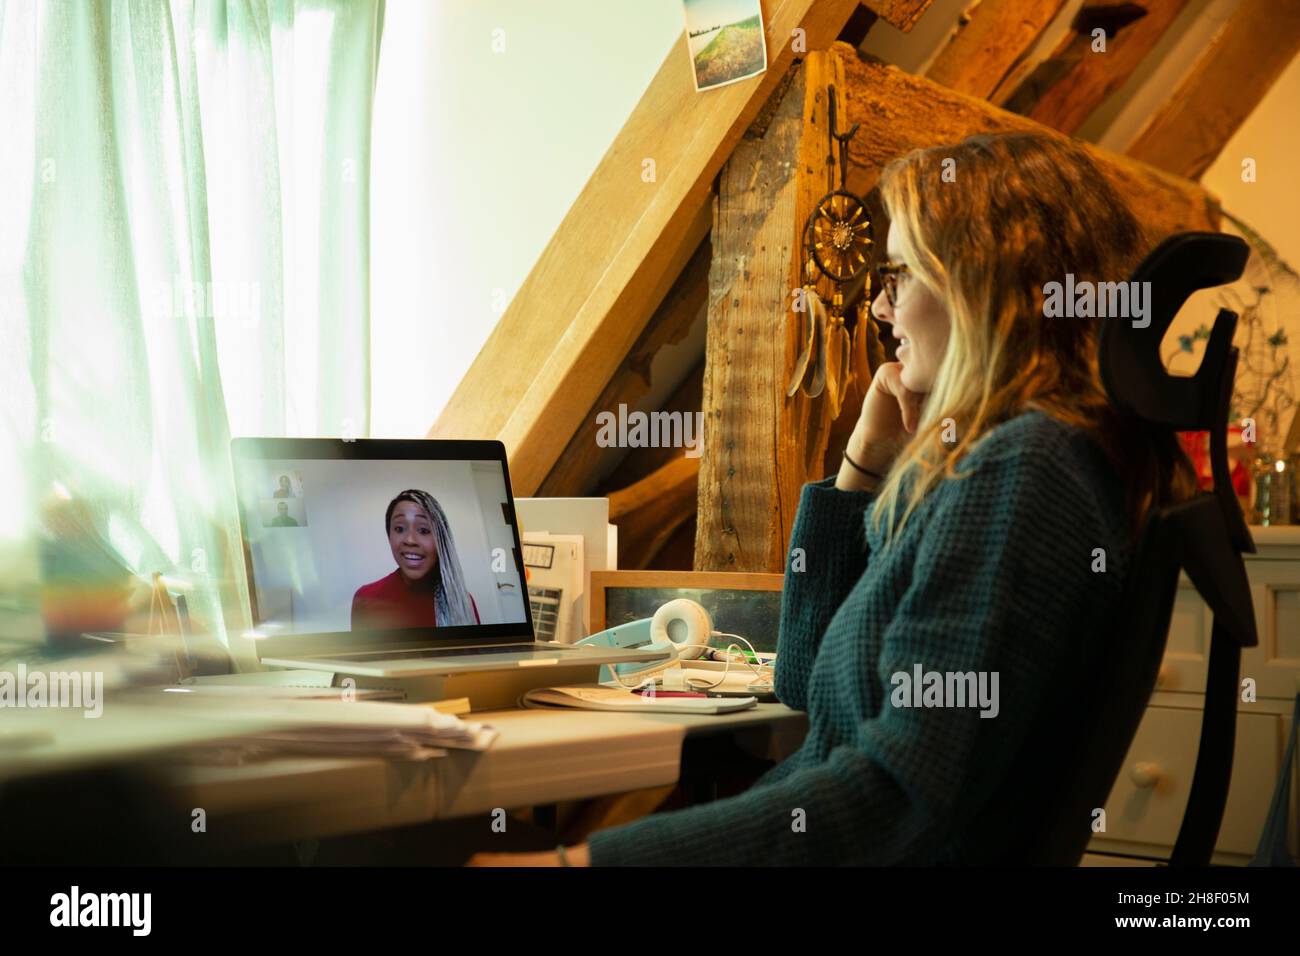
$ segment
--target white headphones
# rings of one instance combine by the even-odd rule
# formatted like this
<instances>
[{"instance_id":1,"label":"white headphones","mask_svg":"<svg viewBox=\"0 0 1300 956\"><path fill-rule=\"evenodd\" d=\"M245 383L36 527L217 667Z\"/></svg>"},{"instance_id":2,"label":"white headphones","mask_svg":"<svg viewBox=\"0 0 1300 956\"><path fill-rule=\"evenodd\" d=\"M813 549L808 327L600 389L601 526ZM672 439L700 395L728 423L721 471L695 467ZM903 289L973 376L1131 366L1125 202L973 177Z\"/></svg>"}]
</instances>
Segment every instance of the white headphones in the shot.
<instances>
[{"instance_id":1,"label":"white headphones","mask_svg":"<svg viewBox=\"0 0 1300 956\"><path fill-rule=\"evenodd\" d=\"M661 606L651 620L650 635L654 644L671 644L676 650L676 656L683 661L697 659L706 653L709 639L716 635L710 613L702 606L691 599L677 598Z\"/></svg>"},{"instance_id":2,"label":"white headphones","mask_svg":"<svg viewBox=\"0 0 1300 956\"><path fill-rule=\"evenodd\" d=\"M708 645L711 638L727 638L743 642L756 657L753 646L741 636L714 630L712 618L705 608L693 600L680 597L662 605L650 619L643 619L603 631L580 642L608 646L644 646L648 637L650 648L670 651L670 657L661 661L603 666L602 680L613 680L625 687L640 686L654 675L680 665L681 661L696 660L715 653ZM720 686L727 676L733 661L745 663L765 685L771 683L770 666L766 673L753 663L747 662L743 653L732 656L732 649L740 651L739 645L732 643L727 649L722 675L712 683L690 682L690 690L705 690ZM630 677L635 683L628 683L623 677Z\"/></svg>"}]
</instances>

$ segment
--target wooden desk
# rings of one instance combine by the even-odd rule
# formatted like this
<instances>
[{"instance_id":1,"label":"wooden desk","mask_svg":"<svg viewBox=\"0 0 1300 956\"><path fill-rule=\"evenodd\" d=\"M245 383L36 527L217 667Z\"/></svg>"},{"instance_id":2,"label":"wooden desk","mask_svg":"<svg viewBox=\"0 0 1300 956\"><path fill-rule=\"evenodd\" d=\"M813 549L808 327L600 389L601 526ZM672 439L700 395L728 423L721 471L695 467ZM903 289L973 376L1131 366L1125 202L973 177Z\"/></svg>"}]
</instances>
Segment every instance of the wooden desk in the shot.
<instances>
[{"instance_id":1,"label":"wooden desk","mask_svg":"<svg viewBox=\"0 0 1300 956\"><path fill-rule=\"evenodd\" d=\"M761 704L749 711L715 716L536 710L489 711L472 716L498 728L500 735L488 752L449 751L448 756L418 763L366 758L280 758L239 767L177 766L174 779L191 805L206 810L210 832L220 829L250 843L296 841L404 826L428 821L486 814L496 810L590 798L675 783L679 779L682 744L686 736L733 733L750 752L777 760L795 749L806 731L806 715L779 704Z\"/></svg>"}]
</instances>

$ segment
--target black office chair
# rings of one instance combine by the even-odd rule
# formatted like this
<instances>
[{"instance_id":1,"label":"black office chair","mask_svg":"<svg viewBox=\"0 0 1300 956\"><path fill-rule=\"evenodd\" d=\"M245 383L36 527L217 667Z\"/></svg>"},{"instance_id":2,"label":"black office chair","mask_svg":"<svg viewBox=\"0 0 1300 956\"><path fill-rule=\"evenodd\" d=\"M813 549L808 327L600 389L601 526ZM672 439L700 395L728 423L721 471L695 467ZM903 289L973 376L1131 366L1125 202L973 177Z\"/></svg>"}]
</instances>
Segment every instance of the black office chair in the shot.
<instances>
[{"instance_id":1,"label":"black office chair","mask_svg":"<svg viewBox=\"0 0 1300 956\"><path fill-rule=\"evenodd\" d=\"M1169 863L1176 866L1207 866L1216 842L1231 776L1241 648L1257 644L1253 609L1242 553L1255 550L1230 481L1227 457L1228 411L1238 354L1231 344L1238 315L1224 308L1217 314L1200 368L1193 377L1170 377L1160 360L1159 345L1180 307L1193 292L1234 281L1241 276L1250 249L1237 237L1211 233L1185 233L1165 239L1137 268L1132 281L1152 283L1151 322L1147 328L1134 328L1129 318L1103 319L1099 359L1103 382L1112 404L1141 423L1153 445L1174 448L1177 431L1209 431L1215 489L1185 502L1151 511L1144 520L1124 594L1120 625L1113 633L1098 636L1102 648L1076 648L1077 690L1060 696L1032 733L1013 772L1024 779L1017 831L984 848L983 858L1007 863L1077 865L1094 833L1092 822L1111 791L1151 697L1166 644L1180 568L1184 569L1214 615L1204 713L1197 762L1182 826Z\"/></svg>"},{"instance_id":2,"label":"black office chair","mask_svg":"<svg viewBox=\"0 0 1300 956\"><path fill-rule=\"evenodd\" d=\"M1100 358L1103 381L1113 404L1149 424L1154 440L1174 442L1173 431L1209 431L1214 491L1151 515L1139 546L1139 572L1131 578L1125 605L1132 626L1125 636L1134 646L1149 640L1155 652L1146 661L1153 683L1164 650L1179 565L1183 568L1214 616L1198 757L1183 822L1169 863L1176 866L1208 866L1218 834L1231 778L1235 734L1241 649L1258 643L1252 599L1242 554L1256 551L1231 483L1227 454L1228 417L1239 352L1232 344L1238 316L1223 308L1216 317L1200 368L1191 378L1169 376L1159 356L1159 345L1178 310L1194 291L1235 281L1243 274L1250 248L1240 238L1214 233L1188 233L1170 237L1153 251L1136 271L1135 280L1152 282L1152 325L1139 331L1123 320L1108 320L1102 327ZM1126 715L1135 728L1145 706Z\"/></svg>"}]
</instances>

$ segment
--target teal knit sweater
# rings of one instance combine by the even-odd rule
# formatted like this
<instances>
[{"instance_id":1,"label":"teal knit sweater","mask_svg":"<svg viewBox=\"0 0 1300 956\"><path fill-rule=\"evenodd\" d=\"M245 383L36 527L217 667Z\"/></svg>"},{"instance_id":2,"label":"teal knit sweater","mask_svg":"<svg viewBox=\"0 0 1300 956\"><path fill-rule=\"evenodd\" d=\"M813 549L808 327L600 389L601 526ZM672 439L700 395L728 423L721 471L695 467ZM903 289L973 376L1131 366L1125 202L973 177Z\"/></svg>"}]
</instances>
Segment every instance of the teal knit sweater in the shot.
<instances>
[{"instance_id":1,"label":"teal knit sweater","mask_svg":"<svg viewBox=\"0 0 1300 956\"><path fill-rule=\"evenodd\" d=\"M1119 478L1099 449L1079 430L1030 411L991 430L958 467L968 476L937 485L889 547L870 523L873 494L836 490L833 478L804 486L790 546L803 549L803 571L786 571L775 683L780 700L810 717L804 745L739 796L650 817L591 836L592 865L683 865L917 864L989 862L992 850L1022 822L1022 783L1011 771L1046 704L1085 671L1096 636L1113 626L1132 549ZM919 706L899 675L913 676L920 672L997 674L997 710L971 706Z\"/></svg>"}]
</instances>

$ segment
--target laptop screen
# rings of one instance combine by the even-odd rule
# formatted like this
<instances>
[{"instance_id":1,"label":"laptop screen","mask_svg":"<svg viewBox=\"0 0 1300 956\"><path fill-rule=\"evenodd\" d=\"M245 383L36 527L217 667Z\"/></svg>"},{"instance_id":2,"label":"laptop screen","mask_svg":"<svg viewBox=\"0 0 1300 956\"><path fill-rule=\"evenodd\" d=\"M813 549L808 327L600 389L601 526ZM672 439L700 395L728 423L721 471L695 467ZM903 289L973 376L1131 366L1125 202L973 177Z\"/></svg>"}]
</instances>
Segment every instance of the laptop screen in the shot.
<instances>
[{"instance_id":1,"label":"laptop screen","mask_svg":"<svg viewBox=\"0 0 1300 956\"><path fill-rule=\"evenodd\" d=\"M532 636L527 597L502 445L495 442L411 442L286 439L236 439L232 444L254 619L261 636L369 631L437 631L431 636Z\"/></svg>"}]
</instances>

